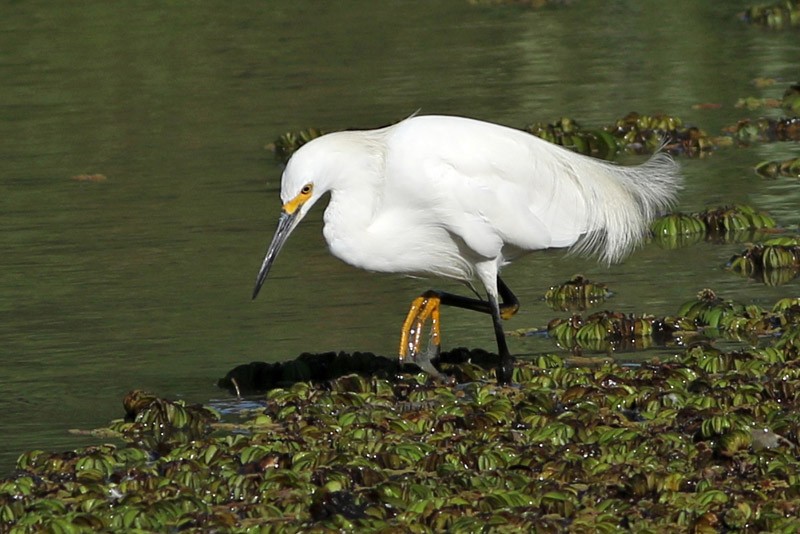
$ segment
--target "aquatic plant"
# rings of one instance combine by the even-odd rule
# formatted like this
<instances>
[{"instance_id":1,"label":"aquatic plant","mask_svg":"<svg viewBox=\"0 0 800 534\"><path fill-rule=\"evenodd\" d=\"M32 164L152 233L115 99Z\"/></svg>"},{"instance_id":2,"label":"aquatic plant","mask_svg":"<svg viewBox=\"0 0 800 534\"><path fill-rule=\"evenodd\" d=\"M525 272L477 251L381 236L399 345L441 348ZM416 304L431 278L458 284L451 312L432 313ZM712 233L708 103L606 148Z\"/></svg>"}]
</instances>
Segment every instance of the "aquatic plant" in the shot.
<instances>
[{"instance_id":1,"label":"aquatic plant","mask_svg":"<svg viewBox=\"0 0 800 534\"><path fill-rule=\"evenodd\" d=\"M768 240L764 243L750 246L743 252L735 255L728 261L728 268L733 271L752 278L761 279L769 285L780 285L788 282L798 275L800 271L800 243L797 239L785 237Z\"/></svg>"},{"instance_id":2,"label":"aquatic plant","mask_svg":"<svg viewBox=\"0 0 800 534\"><path fill-rule=\"evenodd\" d=\"M746 205L738 205L731 207L710 208L696 215L704 222L711 237L719 237L738 232L771 229L777 226L775 221L768 215Z\"/></svg>"},{"instance_id":3,"label":"aquatic plant","mask_svg":"<svg viewBox=\"0 0 800 534\"><path fill-rule=\"evenodd\" d=\"M782 97L780 105L786 111L795 115L800 114L800 84L796 83L789 86L785 91Z\"/></svg>"},{"instance_id":4,"label":"aquatic plant","mask_svg":"<svg viewBox=\"0 0 800 534\"><path fill-rule=\"evenodd\" d=\"M674 332L679 330L680 326L674 319L658 318L648 315L640 316L607 311L592 314L585 318L580 315L574 315L567 319L557 318L550 321L547 326L548 335L555 339L562 347L569 348L576 346L591 350L604 351L635 348L640 349L670 341Z\"/></svg>"},{"instance_id":5,"label":"aquatic plant","mask_svg":"<svg viewBox=\"0 0 800 534\"><path fill-rule=\"evenodd\" d=\"M308 128L303 130L287 132L278 137L274 142L267 146L268 149L274 152L277 161L283 164L287 163L293 153L303 145L313 139L321 136L328 132L315 128Z\"/></svg>"},{"instance_id":6,"label":"aquatic plant","mask_svg":"<svg viewBox=\"0 0 800 534\"><path fill-rule=\"evenodd\" d=\"M526 126L523 130L552 143L560 145L585 155L589 155L603 159L614 159L620 150L620 142L603 129L585 130L573 119L564 117L553 123L537 123Z\"/></svg>"},{"instance_id":7,"label":"aquatic plant","mask_svg":"<svg viewBox=\"0 0 800 534\"><path fill-rule=\"evenodd\" d=\"M781 298L769 310L725 300L710 290L703 290L670 321L605 312L584 323L599 325L596 336L653 336L659 324L710 330L753 328L761 340L746 350L724 351L707 337L675 349L676 357L630 365L608 360L576 367L555 354L544 354L517 363L513 387L497 386L485 365L493 361L491 354L461 348L442 355L442 368L456 383L443 384L424 374L400 372L384 376L349 374L332 379L298 381L244 401L238 415L228 406L224 420L213 410L136 391L124 398L125 417L95 435L116 436L115 442L59 453L31 451L20 456L15 472L0 481L0 530L17 532L148 531L317 531L338 530L423 532L472 530L683 531L724 530L790 532L798 530L800 463L800 298ZM319 361L346 360L340 352ZM349 362L369 359L365 353ZM575 327L576 319L560 323ZM306 354L305 363L318 361Z\"/></svg>"},{"instance_id":8,"label":"aquatic plant","mask_svg":"<svg viewBox=\"0 0 800 534\"><path fill-rule=\"evenodd\" d=\"M601 302L611 295L606 285L601 283L593 282L585 278L581 275L575 275L573 278L561 284L549 288L545 294L545 300L551 308L564 311L571 310L584 310Z\"/></svg>"},{"instance_id":9,"label":"aquatic plant","mask_svg":"<svg viewBox=\"0 0 800 534\"><path fill-rule=\"evenodd\" d=\"M664 216L653 221L651 225L651 230L654 236L661 237L699 234L704 236L708 231L708 227L706 223L699 214L693 214L673 213Z\"/></svg>"},{"instance_id":10,"label":"aquatic plant","mask_svg":"<svg viewBox=\"0 0 800 534\"><path fill-rule=\"evenodd\" d=\"M781 101L774 98L760 98L751 96L738 99L734 106L736 108L742 108L750 110L755 110L765 108L777 108L781 106Z\"/></svg>"},{"instance_id":11,"label":"aquatic plant","mask_svg":"<svg viewBox=\"0 0 800 534\"><path fill-rule=\"evenodd\" d=\"M757 25L768 28L772 30L778 30L787 28L800 26L800 2L797 0L785 0L780 2L768 4L763 4L751 7L739 15L740 19L748 23Z\"/></svg>"},{"instance_id":12,"label":"aquatic plant","mask_svg":"<svg viewBox=\"0 0 800 534\"><path fill-rule=\"evenodd\" d=\"M649 116L632 112L608 126L598 129L585 130L573 119L563 118L554 123L535 123L523 129L546 140L584 154L611 160L620 152L639 154L651 154L661 147L673 154L681 154L691 156L703 155L715 147L715 142L703 131L694 127L685 127L679 118L661 114Z\"/></svg>"},{"instance_id":13,"label":"aquatic plant","mask_svg":"<svg viewBox=\"0 0 800 534\"><path fill-rule=\"evenodd\" d=\"M712 207L703 211L690 214L678 213L671 213L655 220L651 225L651 231L655 242L661 246L672 248L677 248L695 244L705 239L724 242L738 242L752 239L758 236L761 232L775 228L777 225L774 219L767 214L746 205Z\"/></svg>"},{"instance_id":14,"label":"aquatic plant","mask_svg":"<svg viewBox=\"0 0 800 534\"><path fill-rule=\"evenodd\" d=\"M796 117L787 117L776 119L766 118L762 117L757 119L742 119L735 124L724 129L734 140L743 143L789 141L795 141L800 140L800 118Z\"/></svg>"},{"instance_id":15,"label":"aquatic plant","mask_svg":"<svg viewBox=\"0 0 800 534\"><path fill-rule=\"evenodd\" d=\"M761 176L767 178L775 178L779 176L785 176L789 177L800 178L800 158L792 158L780 161L764 161L755 166L755 172Z\"/></svg>"},{"instance_id":16,"label":"aquatic plant","mask_svg":"<svg viewBox=\"0 0 800 534\"><path fill-rule=\"evenodd\" d=\"M622 118L617 120L613 126L604 128L619 141L626 151L640 154L653 152L664 144L664 149L673 154L679 154L689 156L700 156L715 148L715 143L705 132L695 127L686 127L680 118L663 114L651 115L642 115L632 112Z\"/></svg>"},{"instance_id":17,"label":"aquatic plant","mask_svg":"<svg viewBox=\"0 0 800 534\"><path fill-rule=\"evenodd\" d=\"M513 373L517 388L494 386L489 372L472 367L473 380L455 387L435 384L421 374L397 380L349 375L318 386L303 382L267 393L262 409L238 423L239 432L169 442L167 451L152 450L136 440L57 454L34 451L20 456L17 472L0 482L0 523L19 532L101 530L226 530L295 531L350 530L427 532L495 527L516 530L691 530L708 523L757 531L787 531L800 528L800 519L784 511L799 503L795 489L800 471L795 449L800 431L800 375L785 364L797 356L791 349L727 353L706 345L694 345L673 361L628 367L610 361L593 368L568 367L555 355L520 364ZM169 401L153 399L149 406L167 406Z\"/></svg>"}]
</instances>

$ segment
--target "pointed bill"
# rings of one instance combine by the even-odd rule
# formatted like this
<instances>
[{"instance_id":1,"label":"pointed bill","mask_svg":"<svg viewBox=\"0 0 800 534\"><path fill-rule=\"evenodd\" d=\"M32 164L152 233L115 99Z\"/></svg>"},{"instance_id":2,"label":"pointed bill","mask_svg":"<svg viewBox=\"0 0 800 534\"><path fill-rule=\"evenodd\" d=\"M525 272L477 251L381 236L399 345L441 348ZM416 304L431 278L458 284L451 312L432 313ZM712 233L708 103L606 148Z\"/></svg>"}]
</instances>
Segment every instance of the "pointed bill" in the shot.
<instances>
[{"instance_id":1,"label":"pointed bill","mask_svg":"<svg viewBox=\"0 0 800 534\"><path fill-rule=\"evenodd\" d=\"M256 283L253 291L252 298L255 299L268 274L273 262L283 246L299 220L298 219L299 210L295 210L291 214L283 210L280 216L276 231L271 243L268 248L264 259L256 280Z\"/></svg>"}]
</instances>

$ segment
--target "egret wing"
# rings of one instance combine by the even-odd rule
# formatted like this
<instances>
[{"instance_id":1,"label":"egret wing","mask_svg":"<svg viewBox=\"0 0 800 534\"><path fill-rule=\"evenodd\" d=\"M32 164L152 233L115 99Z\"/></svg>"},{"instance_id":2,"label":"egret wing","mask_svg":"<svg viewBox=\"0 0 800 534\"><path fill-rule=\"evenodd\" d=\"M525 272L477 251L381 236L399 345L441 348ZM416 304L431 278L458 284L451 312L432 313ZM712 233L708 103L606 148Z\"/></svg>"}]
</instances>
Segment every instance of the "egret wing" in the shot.
<instances>
[{"instance_id":1,"label":"egret wing","mask_svg":"<svg viewBox=\"0 0 800 534\"><path fill-rule=\"evenodd\" d=\"M551 152L553 148L564 150L523 132L492 124L454 117L430 117L422 116L400 123L388 139L387 173L400 196L426 205L449 230L462 238L468 246L483 257L497 257L505 245L524 250L571 246L588 231L585 200L577 183L565 176L563 166Z\"/></svg>"}]
</instances>

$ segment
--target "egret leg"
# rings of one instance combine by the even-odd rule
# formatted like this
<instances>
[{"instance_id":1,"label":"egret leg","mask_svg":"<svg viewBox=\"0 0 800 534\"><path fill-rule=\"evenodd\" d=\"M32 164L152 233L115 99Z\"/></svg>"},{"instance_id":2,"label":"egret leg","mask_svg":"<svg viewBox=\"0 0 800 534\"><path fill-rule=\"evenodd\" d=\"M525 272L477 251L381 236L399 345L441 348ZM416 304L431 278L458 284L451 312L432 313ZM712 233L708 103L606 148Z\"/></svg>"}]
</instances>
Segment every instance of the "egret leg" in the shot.
<instances>
[{"instance_id":1,"label":"egret leg","mask_svg":"<svg viewBox=\"0 0 800 534\"><path fill-rule=\"evenodd\" d=\"M461 296L439 291L429 290L413 301L402 327L399 354L401 362L408 358L418 363L416 358L420 353L421 335L427 321L431 319L431 343L434 348L434 356L439 353L441 340L440 331L440 305L452 306L492 315L499 356L497 371L498 384L510 384L514 361L508 349L501 321L514 315L519 310L519 301L498 275L497 279L498 293L502 300L499 304L492 294L485 300ZM429 364L429 358L426 358L425 364Z\"/></svg>"},{"instance_id":2,"label":"egret leg","mask_svg":"<svg viewBox=\"0 0 800 534\"><path fill-rule=\"evenodd\" d=\"M496 376L498 384L503 385L507 385L512 382L513 366L514 360L509 351L501 322L504 317L496 299L490 293L488 297L491 308L491 312L496 340L498 347L499 362L496 371Z\"/></svg>"}]
</instances>

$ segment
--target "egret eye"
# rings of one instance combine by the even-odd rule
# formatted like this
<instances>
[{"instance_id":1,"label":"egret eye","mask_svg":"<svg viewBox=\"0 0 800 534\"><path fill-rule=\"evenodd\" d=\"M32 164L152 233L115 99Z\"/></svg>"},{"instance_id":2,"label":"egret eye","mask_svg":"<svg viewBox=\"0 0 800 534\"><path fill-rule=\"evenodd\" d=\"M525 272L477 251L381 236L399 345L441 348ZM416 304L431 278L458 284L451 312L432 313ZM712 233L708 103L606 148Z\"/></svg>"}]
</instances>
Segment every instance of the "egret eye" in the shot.
<instances>
[{"instance_id":1,"label":"egret eye","mask_svg":"<svg viewBox=\"0 0 800 534\"><path fill-rule=\"evenodd\" d=\"M312 190L312 188L311 184L306 184L301 190L301 194L306 195L310 194Z\"/></svg>"}]
</instances>

